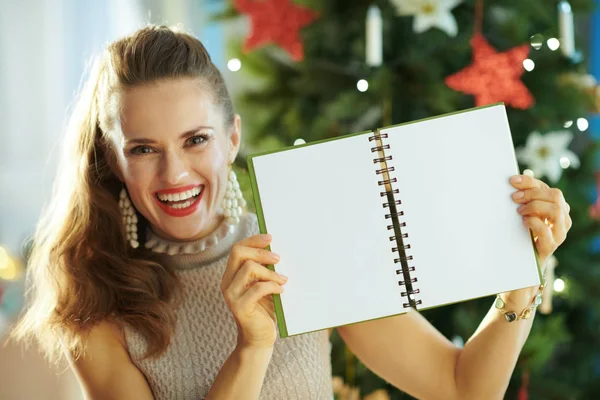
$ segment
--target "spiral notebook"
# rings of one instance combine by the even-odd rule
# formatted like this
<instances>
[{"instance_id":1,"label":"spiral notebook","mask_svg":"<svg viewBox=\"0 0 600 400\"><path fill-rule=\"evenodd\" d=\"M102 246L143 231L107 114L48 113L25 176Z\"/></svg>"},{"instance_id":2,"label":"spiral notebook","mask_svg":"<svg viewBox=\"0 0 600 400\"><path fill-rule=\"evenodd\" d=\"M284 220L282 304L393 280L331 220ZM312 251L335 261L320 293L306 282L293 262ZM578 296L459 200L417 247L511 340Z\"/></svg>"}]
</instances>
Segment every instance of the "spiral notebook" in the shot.
<instances>
[{"instance_id":1,"label":"spiral notebook","mask_svg":"<svg viewBox=\"0 0 600 400\"><path fill-rule=\"evenodd\" d=\"M283 337L405 313L410 308L422 310L541 284L541 274L531 233L523 224L510 195L515 191L508 179L519 172L504 104L495 104L417 121L247 156L260 230L273 236L270 248L281 256L280 262L269 267L289 277L283 293L274 297L279 333Z\"/></svg>"}]
</instances>

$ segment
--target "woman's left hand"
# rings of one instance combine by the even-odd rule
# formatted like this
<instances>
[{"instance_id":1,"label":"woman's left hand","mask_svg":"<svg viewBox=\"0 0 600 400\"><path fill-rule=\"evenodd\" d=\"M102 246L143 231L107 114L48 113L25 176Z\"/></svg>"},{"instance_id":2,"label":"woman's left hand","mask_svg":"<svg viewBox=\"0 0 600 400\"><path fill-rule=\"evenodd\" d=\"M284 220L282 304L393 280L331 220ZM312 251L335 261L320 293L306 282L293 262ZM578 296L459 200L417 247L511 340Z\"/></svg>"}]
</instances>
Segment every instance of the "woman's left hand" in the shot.
<instances>
[{"instance_id":1,"label":"woman's left hand","mask_svg":"<svg viewBox=\"0 0 600 400\"><path fill-rule=\"evenodd\" d=\"M546 183L527 175L516 175L511 178L510 184L519 190L512 195L513 200L521 205L517 210L523 218L524 224L532 230L535 240L540 265L544 265L547 260L565 239L568 232L572 225L572 221L569 215L570 207L566 201L561 190L549 187Z\"/></svg>"}]
</instances>

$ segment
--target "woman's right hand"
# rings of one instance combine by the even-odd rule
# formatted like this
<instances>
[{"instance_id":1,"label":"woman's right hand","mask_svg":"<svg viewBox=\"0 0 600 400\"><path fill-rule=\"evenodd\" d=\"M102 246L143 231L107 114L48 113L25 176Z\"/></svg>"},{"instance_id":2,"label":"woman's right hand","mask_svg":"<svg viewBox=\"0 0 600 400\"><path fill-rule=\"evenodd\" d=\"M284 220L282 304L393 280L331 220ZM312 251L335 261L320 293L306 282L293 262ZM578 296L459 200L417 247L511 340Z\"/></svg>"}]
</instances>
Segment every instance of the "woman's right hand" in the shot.
<instances>
[{"instance_id":1,"label":"woman's right hand","mask_svg":"<svg viewBox=\"0 0 600 400\"><path fill-rule=\"evenodd\" d=\"M235 318L238 330L238 346L245 348L272 348L276 339L276 320L272 295L282 293L287 278L267 268L262 264L277 264L280 256L264 248L271 243L271 236L267 234L259 234L245 239L235 244L231 249L226 269L222 279L221 288L225 301Z\"/></svg>"}]
</instances>

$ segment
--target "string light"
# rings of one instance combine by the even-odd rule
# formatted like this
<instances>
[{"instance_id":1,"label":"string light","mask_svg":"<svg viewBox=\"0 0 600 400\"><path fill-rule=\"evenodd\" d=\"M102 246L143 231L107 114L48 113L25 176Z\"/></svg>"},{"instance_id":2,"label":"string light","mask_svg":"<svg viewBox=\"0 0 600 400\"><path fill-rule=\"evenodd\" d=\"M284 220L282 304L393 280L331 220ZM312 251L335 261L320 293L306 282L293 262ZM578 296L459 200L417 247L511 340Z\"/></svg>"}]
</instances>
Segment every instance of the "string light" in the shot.
<instances>
[{"instance_id":1,"label":"string light","mask_svg":"<svg viewBox=\"0 0 600 400\"><path fill-rule=\"evenodd\" d=\"M553 286L555 292L563 292L565 288L565 283L562 279L558 278L556 279L555 280Z\"/></svg>"},{"instance_id":2,"label":"string light","mask_svg":"<svg viewBox=\"0 0 600 400\"><path fill-rule=\"evenodd\" d=\"M15 263L8 254L4 248L0 247L0 279L7 280L14 280L19 276L19 272Z\"/></svg>"},{"instance_id":3,"label":"string light","mask_svg":"<svg viewBox=\"0 0 600 400\"><path fill-rule=\"evenodd\" d=\"M589 125L589 122L584 118L578 118L577 121L577 126L580 131L584 131L588 129Z\"/></svg>"},{"instance_id":4,"label":"string light","mask_svg":"<svg viewBox=\"0 0 600 400\"><path fill-rule=\"evenodd\" d=\"M567 121L566 121L563 126L565 127L563 128L569 128L573 125L573 121L571 120Z\"/></svg>"},{"instance_id":5,"label":"string light","mask_svg":"<svg viewBox=\"0 0 600 400\"><path fill-rule=\"evenodd\" d=\"M6 269L8 265L9 259L8 255L6 251L3 247L0 246L0 270Z\"/></svg>"},{"instance_id":6,"label":"string light","mask_svg":"<svg viewBox=\"0 0 600 400\"><path fill-rule=\"evenodd\" d=\"M452 338L452 343L453 341L454 345L460 348L463 348L464 346L464 340L460 335L456 335Z\"/></svg>"},{"instance_id":7,"label":"string light","mask_svg":"<svg viewBox=\"0 0 600 400\"><path fill-rule=\"evenodd\" d=\"M364 79L362 79L357 82L357 89L361 92L365 92L367 91L369 86L368 82Z\"/></svg>"},{"instance_id":8,"label":"string light","mask_svg":"<svg viewBox=\"0 0 600 400\"><path fill-rule=\"evenodd\" d=\"M551 51L556 51L560 46L560 41L556 38L551 38L547 40L547 45Z\"/></svg>"},{"instance_id":9,"label":"string light","mask_svg":"<svg viewBox=\"0 0 600 400\"><path fill-rule=\"evenodd\" d=\"M542 49L541 48L543 44L543 36L540 34L536 34L532 36L531 35L530 42L531 46L536 50Z\"/></svg>"},{"instance_id":10,"label":"string light","mask_svg":"<svg viewBox=\"0 0 600 400\"><path fill-rule=\"evenodd\" d=\"M241 66L241 61L237 58L232 58L234 59L230 59L227 64L228 69L234 72L236 72L240 70Z\"/></svg>"},{"instance_id":11,"label":"string light","mask_svg":"<svg viewBox=\"0 0 600 400\"><path fill-rule=\"evenodd\" d=\"M561 157L559 162L561 167L564 169L565 169L569 168L571 164L570 160L566 157Z\"/></svg>"},{"instance_id":12,"label":"string light","mask_svg":"<svg viewBox=\"0 0 600 400\"><path fill-rule=\"evenodd\" d=\"M295 140L293 144L294 146L304 144L306 143L304 139L300 138L299 138Z\"/></svg>"},{"instance_id":13,"label":"string light","mask_svg":"<svg viewBox=\"0 0 600 400\"><path fill-rule=\"evenodd\" d=\"M531 71L535 68L535 64L534 61L528 58L524 60L523 61L523 66L527 71Z\"/></svg>"}]
</instances>

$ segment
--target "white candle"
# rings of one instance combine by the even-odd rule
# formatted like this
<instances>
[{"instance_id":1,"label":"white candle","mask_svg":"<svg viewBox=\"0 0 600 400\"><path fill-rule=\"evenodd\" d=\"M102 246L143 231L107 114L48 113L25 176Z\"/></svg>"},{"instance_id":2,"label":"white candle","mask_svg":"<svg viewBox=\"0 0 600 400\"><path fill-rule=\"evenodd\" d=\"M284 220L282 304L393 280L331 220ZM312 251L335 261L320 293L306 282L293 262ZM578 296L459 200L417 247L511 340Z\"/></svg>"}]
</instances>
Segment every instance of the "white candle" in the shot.
<instances>
[{"instance_id":1,"label":"white candle","mask_svg":"<svg viewBox=\"0 0 600 400\"><path fill-rule=\"evenodd\" d=\"M380 66L382 63L382 19L380 9L375 5L371 5L368 9L366 23L366 64L370 66Z\"/></svg>"},{"instance_id":2,"label":"white candle","mask_svg":"<svg viewBox=\"0 0 600 400\"><path fill-rule=\"evenodd\" d=\"M574 33L574 28L573 15L570 4L566 1L562 1L558 4L559 18L560 42L560 48L563 54L567 57L571 57L575 54Z\"/></svg>"}]
</instances>

